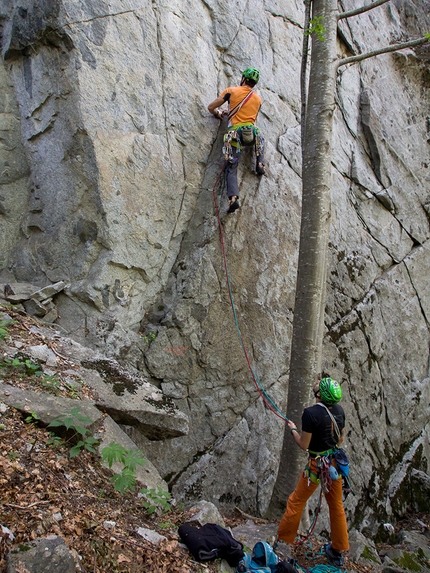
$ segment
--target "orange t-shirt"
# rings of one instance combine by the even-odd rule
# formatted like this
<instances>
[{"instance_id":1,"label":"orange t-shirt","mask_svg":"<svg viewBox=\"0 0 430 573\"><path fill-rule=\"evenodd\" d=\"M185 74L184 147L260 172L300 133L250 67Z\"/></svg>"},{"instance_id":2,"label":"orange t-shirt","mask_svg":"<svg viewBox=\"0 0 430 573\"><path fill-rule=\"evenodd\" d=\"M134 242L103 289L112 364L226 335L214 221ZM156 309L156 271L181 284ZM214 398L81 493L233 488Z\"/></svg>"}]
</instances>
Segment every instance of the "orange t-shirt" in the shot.
<instances>
[{"instance_id":1,"label":"orange t-shirt","mask_svg":"<svg viewBox=\"0 0 430 573\"><path fill-rule=\"evenodd\" d=\"M236 114L232 118L229 124L233 126L240 123L249 123L254 124L260 108L262 101L259 95L254 92L252 96L244 103ZM220 95L225 101L229 101L229 110L233 110L236 106L242 102L252 89L250 86L244 85L245 86L230 87L226 88Z\"/></svg>"}]
</instances>

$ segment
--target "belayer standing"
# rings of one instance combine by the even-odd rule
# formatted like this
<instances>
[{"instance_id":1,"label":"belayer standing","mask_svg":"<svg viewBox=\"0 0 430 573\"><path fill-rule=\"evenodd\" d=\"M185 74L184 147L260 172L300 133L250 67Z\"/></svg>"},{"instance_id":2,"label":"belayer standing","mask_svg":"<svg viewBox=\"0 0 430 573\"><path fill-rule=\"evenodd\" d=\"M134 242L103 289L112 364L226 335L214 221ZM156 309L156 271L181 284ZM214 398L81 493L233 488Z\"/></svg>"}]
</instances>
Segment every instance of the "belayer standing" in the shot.
<instances>
[{"instance_id":1,"label":"belayer standing","mask_svg":"<svg viewBox=\"0 0 430 573\"><path fill-rule=\"evenodd\" d=\"M280 522L278 530L278 540L291 544L294 543L303 510L307 501L320 483L329 507L331 536L332 542L324 546L325 553L332 564L338 567L342 567L344 563L342 552L349 550L349 543L345 513L343 505L342 479L335 470L334 454L344 439L345 415L343 408L338 404L342 397L342 390L338 382L330 378L323 378L314 386L315 405L304 409L302 416L302 433L290 419L287 423L294 440L301 449L308 451L309 455L308 463L295 489L288 498L286 510Z\"/></svg>"},{"instance_id":2,"label":"belayer standing","mask_svg":"<svg viewBox=\"0 0 430 573\"><path fill-rule=\"evenodd\" d=\"M262 176L265 172L264 163L264 139L258 127L254 125L262 102L261 98L254 90L260 75L259 71L254 68L248 68L242 72L242 78L239 86L227 88L212 102L208 105L208 109L216 118L221 119L228 113L228 131L224 137L223 155L226 160L226 172L227 192L230 203L228 212L231 213L240 208L237 175L238 162L240 157L240 152L243 146L255 146L256 156L256 173ZM228 101L228 111L217 109Z\"/></svg>"}]
</instances>

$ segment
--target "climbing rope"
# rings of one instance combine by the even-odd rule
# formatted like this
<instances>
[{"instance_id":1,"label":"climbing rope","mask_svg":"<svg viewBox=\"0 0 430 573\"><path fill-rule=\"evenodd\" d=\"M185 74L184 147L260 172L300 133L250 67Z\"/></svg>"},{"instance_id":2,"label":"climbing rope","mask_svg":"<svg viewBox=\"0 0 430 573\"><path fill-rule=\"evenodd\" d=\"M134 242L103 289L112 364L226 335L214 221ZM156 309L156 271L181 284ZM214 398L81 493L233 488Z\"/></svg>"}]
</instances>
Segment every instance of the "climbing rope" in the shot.
<instances>
[{"instance_id":1,"label":"climbing rope","mask_svg":"<svg viewBox=\"0 0 430 573\"><path fill-rule=\"evenodd\" d=\"M226 282L238 336L251 374L255 385L265 405L278 417L285 421L289 420L279 409L274 402L261 383L258 377L252 367L240 329L235 306L232 291L226 256L224 237L219 208L215 191L225 167L225 162L219 172L212 188L212 192L215 211L217 216L223 262L226 278ZM323 491L321 487L320 492L319 500L312 523L305 537L301 540L296 542L297 545L301 545L306 542L314 530L321 507Z\"/></svg>"},{"instance_id":2,"label":"climbing rope","mask_svg":"<svg viewBox=\"0 0 430 573\"><path fill-rule=\"evenodd\" d=\"M341 569L333 565L318 564L314 566L310 569L301 567L299 564L297 567L298 571L302 571L306 573L348 573L347 570Z\"/></svg>"},{"instance_id":3,"label":"climbing rope","mask_svg":"<svg viewBox=\"0 0 430 573\"><path fill-rule=\"evenodd\" d=\"M250 371L255 385L263 401L270 411L271 411L278 417L285 421L288 421L288 419L277 406L264 388L252 367L240 329L237 315L233 297L225 250L224 238L218 204L215 191L222 174L225 168L225 162L216 179L212 189L213 200L218 222L223 262L226 278L227 287L234 318L239 339Z\"/></svg>"},{"instance_id":4,"label":"climbing rope","mask_svg":"<svg viewBox=\"0 0 430 573\"><path fill-rule=\"evenodd\" d=\"M299 540L294 543L296 545L303 545L309 538L313 532L315 528L322 504L322 498L323 492L322 487L320 487L320 491L318 503L313 519L313 520L306 534L303 538Z\"/></svg>"}]
</instances>

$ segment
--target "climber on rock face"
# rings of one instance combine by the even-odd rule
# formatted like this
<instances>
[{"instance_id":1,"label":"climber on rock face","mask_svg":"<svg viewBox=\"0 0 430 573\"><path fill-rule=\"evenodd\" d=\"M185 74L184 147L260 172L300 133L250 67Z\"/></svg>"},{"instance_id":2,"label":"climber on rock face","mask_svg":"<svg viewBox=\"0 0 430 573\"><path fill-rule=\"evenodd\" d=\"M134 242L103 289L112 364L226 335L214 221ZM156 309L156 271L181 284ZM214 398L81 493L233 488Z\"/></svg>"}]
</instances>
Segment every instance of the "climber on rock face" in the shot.
<instances>
[{"instance_id":1,"label":"climber on rock face","mask_svg":"<svg viewBox=\"0 0 430 573\"><path fill-rule=\"evenodd\" d=\"M227 212L231 213L240 208L237 175L237 169L242 147L255 146L256 160L255 172L259 175L265 174L264 159L264 139L258 127L254 125L262 102L261 98L254 90L260 75L258 70L254 68L248 68L242 72L242 78L239 86L226 88L215 100L208 105L208 110L216 117L221 120L228 114L228 131L224 137L223 155L226 161L226 172L227 192L230 203ZM228 105L228 111L219 109L226 101Z\"/></svg>"}]
</instances>

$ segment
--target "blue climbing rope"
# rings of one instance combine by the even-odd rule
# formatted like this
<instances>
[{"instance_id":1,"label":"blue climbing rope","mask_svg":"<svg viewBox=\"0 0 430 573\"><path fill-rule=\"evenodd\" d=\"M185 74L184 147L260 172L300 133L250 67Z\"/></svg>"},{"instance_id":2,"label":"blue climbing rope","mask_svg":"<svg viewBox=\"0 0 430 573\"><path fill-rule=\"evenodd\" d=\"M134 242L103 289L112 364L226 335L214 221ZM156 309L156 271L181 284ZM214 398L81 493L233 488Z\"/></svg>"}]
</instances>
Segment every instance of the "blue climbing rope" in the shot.
<instances>
[{"instance_id":1,"label":"blue climbing rope","mask_svg":"<svg viewBox=\"0 0 430 573\"><path fill-rule=\"evenodd\" d=\"M313 567L309 568L304 568L299 565L297 567L298 571L302 571L306 573L348 573L347 570L342 569L338 568L333 565L318 564Z\"/></svg>"}]
</instances>

